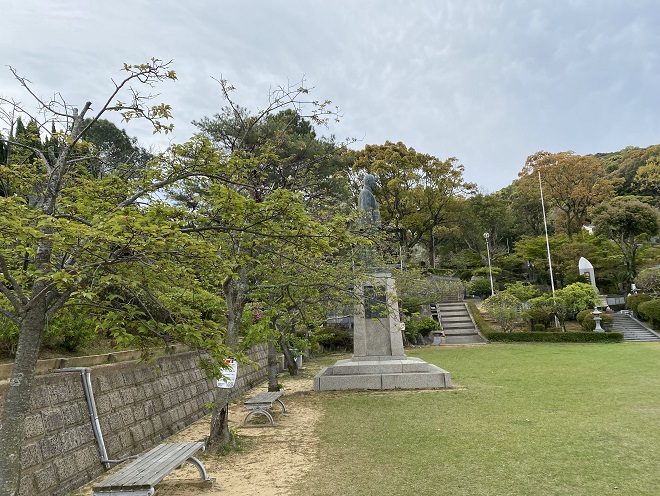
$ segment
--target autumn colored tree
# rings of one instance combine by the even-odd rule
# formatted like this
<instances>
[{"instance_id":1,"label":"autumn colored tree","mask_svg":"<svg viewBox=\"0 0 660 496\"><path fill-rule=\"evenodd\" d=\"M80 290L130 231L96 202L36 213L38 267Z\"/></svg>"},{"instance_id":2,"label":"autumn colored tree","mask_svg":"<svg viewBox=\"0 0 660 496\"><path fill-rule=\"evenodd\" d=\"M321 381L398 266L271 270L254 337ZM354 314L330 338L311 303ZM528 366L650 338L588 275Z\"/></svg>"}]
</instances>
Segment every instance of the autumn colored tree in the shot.
<instances>
[{"instance_id":1,"label":"autumn colored tree","mask_svg":"<svg viewBox=\"0 0 660 496\"><path fill-rule=\"evenodd\" d=\"M653 157L646 162L646 164L638 168L633 181L633 185L638 190L640 195L647 195L654 198L657 206L660 206L660 157Z\"/></svg>"},{"instance_id":2,"label":"autumn colored tree","mask_svg":"<svg viewBox=\"0 0 660 496\"><path fill-rule=\"evenodd\" d=\"M428 242L429 252L429 265L434 266L436 229L449 220L452 202L462 193L471 190L474 186L463 180L463 168L454 157L443 161L431 155L420 153L400 142L394 143L388 141L382 145L367 145L363 150L355 152L353 168L357 172L367 172L375 175L378 181L377 197L383 223L389 225L396 231L401 251L406 261L412 248L426 238Z\"/></svg>"},{"instance_id":3,"label":"autumn colored tree","mask_svg":"<svg viewBox=\"0 0 660 496\"><path fill-rule=\"evenodd\" d=\"M578 232L587 221L589 208L614 195L616 181L606 178L603 170L598 161L592 156L580 156L571 151L552 153L541 151L529 156L523 169L519 174L520 179L518 184L519 188L524 189L531 195L532 190L539 191L539 173L542 181L544 197L547 205L556 208L560 213L555 220L555 231L563 230L571 238L574 233Z\"/></svg>"}]
</instances>

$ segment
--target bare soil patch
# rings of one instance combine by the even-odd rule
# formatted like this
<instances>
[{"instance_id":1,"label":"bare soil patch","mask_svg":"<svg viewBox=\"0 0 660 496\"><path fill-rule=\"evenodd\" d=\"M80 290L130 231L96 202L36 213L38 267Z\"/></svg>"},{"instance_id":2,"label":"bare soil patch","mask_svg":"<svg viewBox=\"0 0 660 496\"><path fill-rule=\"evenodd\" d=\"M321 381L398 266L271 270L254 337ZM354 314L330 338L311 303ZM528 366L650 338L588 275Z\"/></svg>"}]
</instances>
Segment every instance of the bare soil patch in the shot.
<instances>
[{"instance_id":1,"label":"bare soil patch","mask_svg":"<svg viewBox=\"0 0 660 496\"><path fill-rule=\"evenodd\" d=\"M195 467L187 463L168 476L157 488L156 496L187 496L202 495L243 496L247 494L255 496L283 496L291 494L290 490L309 472L317 457L319 443L314 429L322 414L313 387L313 377L319 367L312 363L310 367L304 368L296 378L284 374L278 379L284 386L282 399L287 409L286 413L281 412L279 405L275 405L271 411L276 423L273 428L263 414L251 416L246 426L241 425L248 411L242 405L242 398L230 405L230 429L238 433L242 448L225 455L199 453L198 457L205 466L209 476L216 480L212 487L201 487L196 482L200 480L199 473ZM208 436L211 416L207 415L184 430L168 438L165 442L177 442L201 440ZM74 492L69 496L91 496L93 482ZM246 397L268 389L265 384L250 391Z\"/></svg>"}]
</instances>

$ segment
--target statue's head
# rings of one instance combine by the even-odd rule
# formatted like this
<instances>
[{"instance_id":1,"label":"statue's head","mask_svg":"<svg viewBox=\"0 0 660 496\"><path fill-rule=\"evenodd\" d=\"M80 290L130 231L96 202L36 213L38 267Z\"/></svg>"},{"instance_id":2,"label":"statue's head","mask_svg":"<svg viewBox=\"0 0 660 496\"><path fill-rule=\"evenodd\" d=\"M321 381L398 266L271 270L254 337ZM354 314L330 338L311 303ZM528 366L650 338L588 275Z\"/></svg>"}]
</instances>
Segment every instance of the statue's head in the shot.
<instances>
[{"instance_id":1,"label":"statue's head","mask_svg":"<svg viewBox=\"0 0 660 496\"><path fill-rule=\"evenodd\" d=\"M366 174L364 180L364 186L373 191L377 188L377 182L375 176L371 174Z\"/></svg>"}]
</instances>

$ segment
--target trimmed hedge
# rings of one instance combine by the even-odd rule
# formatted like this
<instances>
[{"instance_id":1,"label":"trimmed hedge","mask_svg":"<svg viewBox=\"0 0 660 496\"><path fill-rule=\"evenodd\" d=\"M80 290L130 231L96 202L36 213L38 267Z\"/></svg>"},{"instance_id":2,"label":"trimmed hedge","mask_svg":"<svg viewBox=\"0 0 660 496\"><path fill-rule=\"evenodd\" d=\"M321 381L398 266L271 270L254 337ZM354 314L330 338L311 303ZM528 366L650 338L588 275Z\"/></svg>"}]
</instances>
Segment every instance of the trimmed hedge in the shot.
<instances>
[{"instance_id":1,"label":"trimmed hedge","mask_svg":"<svg viewBox=\"0 0 660 496\"><path fill-rule=\"evenodd\" d=\"M636 318L640 318L638 311L638 307L640 304L651 300L651 296L645 293L639 293L633 294L627 296L625 300L627 305L630 310L632 310L633 314Z\"/></svg>"},{"instance_id":2,"label":"trimmed hedge","mask_svg":"<svg viewBox=\"0 0 660 496\"><path fill-rule=\"evenodd\" d=\"M487 339L492 342L535 342L568 343L623 342L623 334L616 332L603 332L605 333L595 332L514 332L510 333L494 332L484 333Z\"/></svg>"},{"instance_id":3,"label":"trimmed hedge","mask_svg":"<svg viewBox=\"0 0 660 496\"><path fill-rule=\"evenodd\" d=\"M577 314L576 319L585 331L594 331L596 326L593 316L592 310L583 310ZM610 315L605 313L601 313L601 327L604 327L605 324L609 324L613 322L613 317Z\"/></svg>"},{"instance_id":4,"label":"trimmed hedge","mask_svg":"<svg viewBox=\"0 0 660 496\"><path fill-rule=\"evenodd\" d=\"M496 332L495 331L492 326L484 319L476 305L472 302L468 302L468 308L480 332L484 334Z\"/></svg>"},{"instance_id":5,"label":"trimmed hedge","mask_svg":"<svg viewBox=\"0 0 660 496\"><path fill-rule=\"evenodd\" d=\"M654 300L646 301L639 304L637 308L638 313L641 318L649 321L654 326L660 325L660 299L656 299Z\"/></svg>"}]
</instances>

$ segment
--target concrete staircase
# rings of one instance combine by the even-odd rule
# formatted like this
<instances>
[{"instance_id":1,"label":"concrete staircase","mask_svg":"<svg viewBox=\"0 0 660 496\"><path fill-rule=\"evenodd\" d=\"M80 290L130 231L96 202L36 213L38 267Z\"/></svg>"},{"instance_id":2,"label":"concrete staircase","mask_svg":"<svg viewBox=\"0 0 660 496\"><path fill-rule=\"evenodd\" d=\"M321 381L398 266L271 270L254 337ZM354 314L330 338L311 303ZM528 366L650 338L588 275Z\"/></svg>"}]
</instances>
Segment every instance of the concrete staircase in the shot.
<instances>
[{"instance_id":1,"label":"concrete staircase","mask_svg":"<svg viewBox=\"0 0 660 496\"><path fill-rule=\"evenodd\" d=\"M625 341L647 342L648 341L660 341L660 335L643 324L631 315L624 313L615 313L611 315L613 317L613 321L611 325L612 331L623 333Z\"/></svg>"},{"instance_id":2,"label":"concrete staircase","mask_svg":"<svg viewBox=\"0 0 660 496\"><path fill-rule=\"evenodd\" d=\"M450 303L431 304L431 316L440 322L440 330L445 333L444 344L470 344L485 343L486 341L478 331L469 313L466 303L462 302Z\"/></svg>"}]
</instances>

